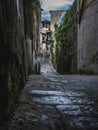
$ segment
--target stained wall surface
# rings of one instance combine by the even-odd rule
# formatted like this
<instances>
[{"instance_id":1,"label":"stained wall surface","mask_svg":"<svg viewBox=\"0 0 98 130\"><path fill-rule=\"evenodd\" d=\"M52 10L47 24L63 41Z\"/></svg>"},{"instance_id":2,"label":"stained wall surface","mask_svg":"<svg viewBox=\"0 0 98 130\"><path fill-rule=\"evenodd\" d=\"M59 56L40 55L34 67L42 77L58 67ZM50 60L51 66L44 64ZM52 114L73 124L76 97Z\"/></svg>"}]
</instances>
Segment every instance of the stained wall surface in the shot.
<instances>
[{"instance_id":1,"label":"stained wall surface","mask_svg":"<svg viewBox=\"0 0 98 130\"><path fill-rule=\"evenodd\" d=\"M82 15L79 16L80 21L79 19L78 30L78 36L77 53L77 61L78 71L89 72L94 73L98 73L98 2L97 0L93 1L95 0L88 0L84 5L79 7L79 4L78 7L78 13ZM83 0L81 0L80 2L82 5Z\"/></svg>"},{"instance_id":2,"label":"stained wall surface","mask_svg":"<svg viewBox=\"0 0 98 130\"><path fill-rule=\"evenodd\" d=\"M33 17L34 17L32 13L33 8L32 7L33 5L32 0L0 0L0 125L2 125L7 119L8 115L10 115L15 107L16 99L18 96L20 91L23 86L25 81L26 81L28 75L32 72L33 58L33 51L32 53L33 47L33 31L34 33L33 26ZM36 12L35 15L37 15Z\"/></svg>"}]
</instances>

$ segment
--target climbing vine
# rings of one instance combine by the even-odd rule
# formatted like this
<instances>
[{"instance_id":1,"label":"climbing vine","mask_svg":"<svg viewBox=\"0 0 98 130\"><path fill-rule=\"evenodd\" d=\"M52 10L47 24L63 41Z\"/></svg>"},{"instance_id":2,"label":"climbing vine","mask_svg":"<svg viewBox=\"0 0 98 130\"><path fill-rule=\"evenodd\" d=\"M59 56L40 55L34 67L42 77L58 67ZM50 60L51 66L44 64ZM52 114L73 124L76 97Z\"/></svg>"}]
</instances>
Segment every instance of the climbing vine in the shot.
<instances>
[{"instance_id":1,"label":"climbing vine","mask_svg":"<svg viewBox=\"0 0 98 130\"><path fill-rule=\"evenodd\" d=\"M76 15L76 11L75 2L70 9L71 10L68 10L64 19L64 21L62 25L58 28L57 29L54 35L55 35L56 43L55 51L56 59L56 68L59 73L72 73L70 72L75 71L76 67L76 44L77 30Z\"/></svg>"}]
</instances>

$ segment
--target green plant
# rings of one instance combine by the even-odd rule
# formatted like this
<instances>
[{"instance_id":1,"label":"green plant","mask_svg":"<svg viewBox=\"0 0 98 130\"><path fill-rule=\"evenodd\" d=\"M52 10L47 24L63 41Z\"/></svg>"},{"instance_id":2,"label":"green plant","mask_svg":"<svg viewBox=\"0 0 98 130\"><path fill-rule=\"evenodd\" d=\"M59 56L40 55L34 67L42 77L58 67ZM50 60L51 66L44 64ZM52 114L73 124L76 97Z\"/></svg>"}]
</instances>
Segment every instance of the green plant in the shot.
<instances>
[{"instance_id":1,"label":"green plant","mask_svg":"<svg viewBox=\"0 0 98 130\"><path fill-rule=\"evenodd\" d=\"M74 57L76 57L75 54L76 56L76 52L72 51L74 50L74 47L76 47L77 31L76 15L76 11L75 2L70 9L70 10L67 11L63 24L58 28L57 29L54 35L56 40L56 46L55 51L56 55L55 53L56 57L55 55L56 58L57 70L59 73L71 73L72 67L72 62ZM75 62L74 64L76 64Z\"/></svg>"}]
</instances>

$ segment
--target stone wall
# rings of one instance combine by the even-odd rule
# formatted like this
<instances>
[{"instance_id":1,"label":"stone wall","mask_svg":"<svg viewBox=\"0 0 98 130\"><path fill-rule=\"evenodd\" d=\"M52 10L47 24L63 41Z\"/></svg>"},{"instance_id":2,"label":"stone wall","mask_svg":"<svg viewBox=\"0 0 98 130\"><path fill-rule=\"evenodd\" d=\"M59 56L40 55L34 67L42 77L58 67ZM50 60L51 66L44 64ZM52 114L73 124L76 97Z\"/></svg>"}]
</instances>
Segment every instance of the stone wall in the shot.
<instances>
[{"instance_id":1,"label":"stone wall","mask_svg":"<svg viewBox=\"0 0 98 130\"><path fill-rule=\"evenodd\" d=\"M31 72L33 64L33 51L32 53L33 47L33 31L32 33L33 29L32 31L33 25L33 18L32 14L33 10L32 0L28 0L27 2L27 0L23 0L24 15L24 27L25 37L26 51L27 49L25 56L25 60L26 72L26 76Z\"/></svg>"},{"instance_id":2,"label":"stone wall","mask_svg":"<svg viewBox=\"0 0 98 130\"><path fill-rule=\"evenodd\" d=\"M77 56L78 60L77 58L78 71L81 71L86 73L90 72L88 73L98 73L98 2L97 0L93 1L89 0L82 6L78 7L78 11L80 16L77 18L79 18L78 31L78 46L77 50L78 48ZM82 3L83 0L79 1Z\"/></svg>"},{"instance_id":3,"label":"stone wall","mask_svg":"<svg viewBox=\"0 0 98 130\"><path fill-rule=\"evenodd\" d=\"M22 88L27 76L32 70L32 39L33 41L32 32L32 20L31 13L32 15L31 8L32 8L31 5L32 0L7 0L0 0L0 125L1 125L6 121L9 114L12 113L13 110L15 106L16 98L17 97L19 93L21 88Z\"/></svg>"},{"instance_id":4,"label":"stone wall","mask_svg":"<svg viewBox=\"0 0 98 130\"><path fill-rule=\"evenodd\" d=\"M24 34L23 15L23 10L24 9L19 7L21 6L23 7L22 2L22 1L6 1L2 0L1 2L0 0L0 31L1 29L0 34L0 101L0 116L1 120L3 120L2 117L4 117L4 113L5 115L9 113L8 105L10 106L13 106L14 102L13 97L16 97L17 94L21 83L22 86L23 80L24 79L26 78L24 76L23 78L24 68L23 64L25 62L22 60L24 52L22 48L24 48ZM10 111L13 108L11 107Z\"/></svg>"},{"instance_id":5,"label":"stone wall","mask_svg":"<svg viewBox=\"0 0 98 130\"><path fill-rule=\"evenodd\" d=\"M33 22L32 21L33 26L32 24L32 29L33 43L33 73L38 73L36 69L37 58L38 59L39 58L40 50L40 32L41 18L41 8L40 1L38 0L34 0L32 3L32 10L33 8L32 12Z\"/></svg>"}]
</instances>

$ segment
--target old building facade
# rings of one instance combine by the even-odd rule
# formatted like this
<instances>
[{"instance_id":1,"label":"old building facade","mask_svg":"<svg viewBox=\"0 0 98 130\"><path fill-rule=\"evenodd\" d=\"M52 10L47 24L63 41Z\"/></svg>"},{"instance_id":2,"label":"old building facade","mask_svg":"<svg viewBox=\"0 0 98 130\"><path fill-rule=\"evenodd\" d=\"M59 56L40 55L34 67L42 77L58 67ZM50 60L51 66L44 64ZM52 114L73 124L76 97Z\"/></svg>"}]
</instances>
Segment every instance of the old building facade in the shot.
<instances>
[{"instance_id":1,"label":"old building facade","mask_svg":"<svg viewBox=\"0 0 98 130\"><path fill-rule=\"evenodd\" d=\"M40 40L41 38L40 44L41 48L41 52L43 56L47 56L50 55L50 43L49 41L50 31L51 33L50 28L50 21L46 20L45 20L41 22L41 29Z\"/></svg>"},{"instance_id":2,"label":"old building facade","mask_svg":"<svg viewBox=\"0 0 98 130\"><path fill-rule=\"evenodd\" d=\"M96 0L79 0L79 1L77 0L77 7L78 23L78 35L77 52L77 70L81 72L81 71L87 73L89 72L94 73L98 73L98 1Z\"/></svg>"}]
</instances>

